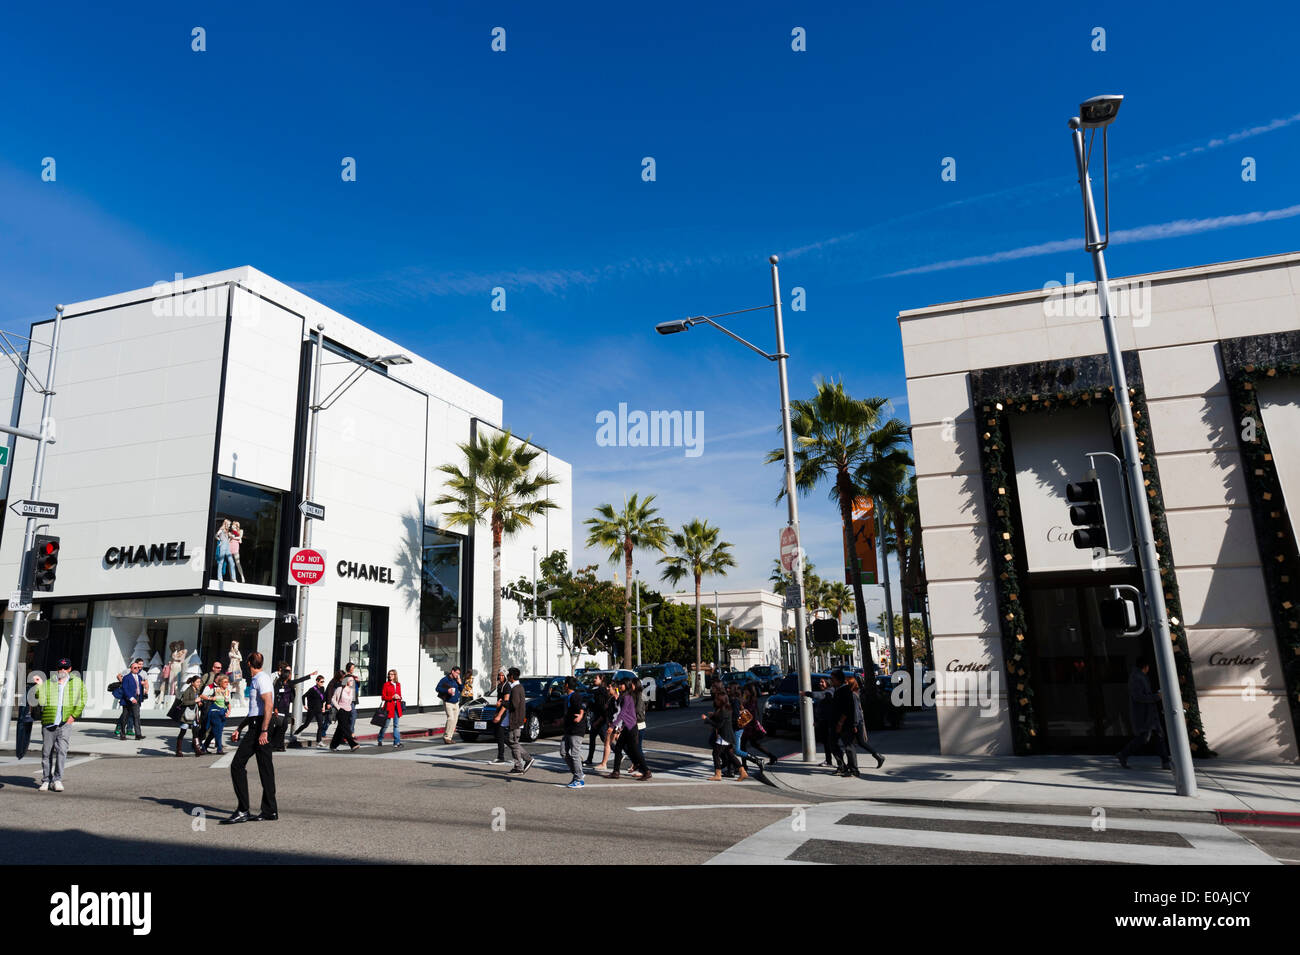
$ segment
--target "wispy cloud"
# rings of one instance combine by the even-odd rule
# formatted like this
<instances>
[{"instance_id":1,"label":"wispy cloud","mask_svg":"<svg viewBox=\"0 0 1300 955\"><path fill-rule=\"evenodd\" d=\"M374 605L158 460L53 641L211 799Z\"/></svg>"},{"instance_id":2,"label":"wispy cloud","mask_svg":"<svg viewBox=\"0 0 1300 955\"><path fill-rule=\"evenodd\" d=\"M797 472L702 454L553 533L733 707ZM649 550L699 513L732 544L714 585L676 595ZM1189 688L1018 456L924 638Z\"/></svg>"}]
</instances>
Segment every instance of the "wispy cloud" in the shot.
<instances>
[{"instance_id":1,"label":"wispy cloud","mask_svg":"<svg viewBox=\"0 0 1300 955\"><path fill-rule=\"evenodd\" d=\"M1111 244L1123 244L1157 240L1210 232L1235 227L1285 219L1300 216L1300 204L1277 209L1198 219L1182 219L1111 232ZM991 264L1078 249L1081 240L1078 236L991 253L941 261L881 275L886 278L929 273L965 267Z\"/></svg>"}]
</instances>

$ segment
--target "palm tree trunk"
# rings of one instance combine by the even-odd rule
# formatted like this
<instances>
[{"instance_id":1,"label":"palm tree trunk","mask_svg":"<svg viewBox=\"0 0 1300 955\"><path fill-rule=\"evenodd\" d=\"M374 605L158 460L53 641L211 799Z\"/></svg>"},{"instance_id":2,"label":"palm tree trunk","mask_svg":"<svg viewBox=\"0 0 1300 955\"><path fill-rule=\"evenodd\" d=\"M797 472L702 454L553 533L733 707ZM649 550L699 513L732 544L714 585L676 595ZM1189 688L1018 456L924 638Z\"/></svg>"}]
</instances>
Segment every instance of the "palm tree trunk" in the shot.
<instances>
[{"instance_id":1,"label":"palm tree trunk","mask_svg":"<svg viewBox=\"0 0 1300 955\"><path fill-rule=\"evenodd\" d=\"M625 537L624 545L626 578L625 585L625 615L624 638L624 651L622 666L626 668L631 668L632 654L632 600L633 550L630 538Z\"/></svg>"},{"instance_id":2,"label":"palm tree trunk","mask_svg":"<svg viewBox=\"0 0 1300 955\"><path fill-rule=\"evenodd\" d=\"M501 582L501 552L503 532L502 521L494 514L492 522L493 560L493 589L492 670L494 677L501 667L501 613L502 609Z\"/></svg>"},{"instance_id":3,"label":"palm tree trunk","mask_svg":"<svg viewBox=\"0 0 1300 955\"><path fill-rule=\"evenodd\" d=\"M695 604L696 640L695 669L697 674L702 671L702 635L701 586L701 574L695 574Z\"/></svg>"},{"instance_id":4,"label":"palm tree trunk","mask_svg":"<svg viewBox=\"0 0 1300 955\"><path fill-rule=\"evenodd\" d=\"M846 545L848 558L852 567L855 554L852 515L852 507L856 490L846 469L838 471L836 483L840 506L844 540ZM859 574L852 574L852 583L859 636L862 642L864 669L869 665L872 676L876 673L875 661L870 659L870 641L866 615L862 584Z\"/></svg>"},{"instance_id":5,"label":"palm tree trunk","mask_svg":"<svg viewBox=\"0 0 1300 955\"><path fill-rule=\"evenodd\" d=\"M907 673L912 674L914 659L912 637L910 626L911 618L911 597L909 588L910 564L906 552L907 548L904 540L906 529L906 522L901 509L894 509L893 518L895 529L896 551L898 556L902 623L904 647L904 663Z\"/></svg>"}]
</instances>

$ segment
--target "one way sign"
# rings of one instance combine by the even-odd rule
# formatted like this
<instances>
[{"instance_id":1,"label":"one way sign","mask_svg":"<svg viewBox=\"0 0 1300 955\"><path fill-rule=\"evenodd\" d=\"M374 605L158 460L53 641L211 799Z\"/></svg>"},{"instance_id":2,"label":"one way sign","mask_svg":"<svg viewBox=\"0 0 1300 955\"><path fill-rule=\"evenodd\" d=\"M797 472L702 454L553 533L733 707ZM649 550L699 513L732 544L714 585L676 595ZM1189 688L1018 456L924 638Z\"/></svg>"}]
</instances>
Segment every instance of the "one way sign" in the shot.
<instances>
[{"instance_id":1,"label":"one way sign","mask_svg":"<svg viewBox=\"0 0 1300 955\"><path fill-rule=\"evenodd\" d=\"M304 499L299 506L301 513L310 518L323 521L325 517L325 508L321 505Z\"/></svg>"},{"instance_id":2,"label":"one way sign","mask_svg":"<svg viewBox=\"0 0 1300 955\"><path fill-rule=\"evenodd\" d=\"M55 503L20 500L13 503L9 508L20 517L31 517L57 519L59 515L59 505Z\"/></svg>"}]
</instances>

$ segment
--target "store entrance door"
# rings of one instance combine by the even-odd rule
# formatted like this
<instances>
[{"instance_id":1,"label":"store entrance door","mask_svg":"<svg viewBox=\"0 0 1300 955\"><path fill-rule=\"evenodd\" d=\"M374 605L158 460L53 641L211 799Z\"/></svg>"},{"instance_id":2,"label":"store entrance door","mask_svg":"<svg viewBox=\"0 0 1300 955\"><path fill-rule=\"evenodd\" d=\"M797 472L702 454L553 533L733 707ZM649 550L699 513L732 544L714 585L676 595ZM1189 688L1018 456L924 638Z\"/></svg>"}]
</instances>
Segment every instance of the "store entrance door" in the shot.
<instances>
[{"instance_id":1,"label":"store entrance door","mask_svg":"<svg viewBox=\"0 0 1300 955\"><path fill-rule=\"evenodd\" d=\"M1118 570L1080 575L1032 575L1028 590L1030 626L1029 641L1030 672L1043 747L1048 752L1101 754L1117 752L1130 737L1128 678L1138 654L1152 652L1149 632L1133 638L1109 634L1101 627L1100 602L1110 597L1110 586L1121 583L1137 584L1135 571Z\"/></svg>"}]
</instances>

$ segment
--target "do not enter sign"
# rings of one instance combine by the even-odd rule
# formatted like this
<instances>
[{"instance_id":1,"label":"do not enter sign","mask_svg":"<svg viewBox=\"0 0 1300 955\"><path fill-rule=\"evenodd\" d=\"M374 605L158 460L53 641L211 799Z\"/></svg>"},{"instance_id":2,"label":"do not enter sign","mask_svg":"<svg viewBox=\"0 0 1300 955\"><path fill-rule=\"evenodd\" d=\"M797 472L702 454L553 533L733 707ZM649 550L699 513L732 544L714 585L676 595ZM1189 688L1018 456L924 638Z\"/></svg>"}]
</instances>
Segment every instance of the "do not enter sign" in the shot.
<instances>
[{"instance_id":1,"label":"do not enter sign","mask_svg":"<svg viewBox=\"0 0 1300 955\"><path fill-rule=\"evenodd\" d=\"M290 553L289 566L289 584L300 586L308 586L321 583L325 575L326 566L325 551L308 548L293 548Z\"/></svg>"}]
</instances>

